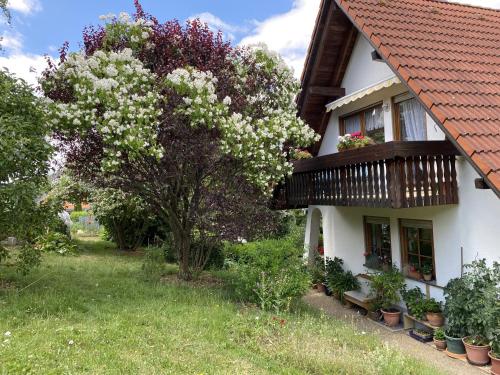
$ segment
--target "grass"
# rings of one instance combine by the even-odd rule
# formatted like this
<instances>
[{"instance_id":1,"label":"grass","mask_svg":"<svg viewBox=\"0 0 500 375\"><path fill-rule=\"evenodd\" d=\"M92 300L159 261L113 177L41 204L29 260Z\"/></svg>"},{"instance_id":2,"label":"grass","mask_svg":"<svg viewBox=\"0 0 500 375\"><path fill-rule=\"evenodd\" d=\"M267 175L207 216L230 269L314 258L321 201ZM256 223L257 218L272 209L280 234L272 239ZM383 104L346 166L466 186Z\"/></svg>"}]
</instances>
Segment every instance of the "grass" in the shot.
<instances>
[{"instance_id":1,"label":"grass","mask_svg":"<svg viewBox=\"0 0 500 375\"><path fill-rule=\"evenodd\" d=\"M0 374L34 373L38 374L295 374L437 374L435 370L418 361L387 348L374 336L361 334L348 325L304 308L292 313L277 317L254 308L235 303L221 286L196 286L173 282L149 283L141 277L142 256L118 255L109 242L87 240L79 243L83 253L76 257L46 256L41 267L26 277L21 277L8 267L0 268L0 276L7 286L0 290ZM170 271L175 272L175 267L171 266ZM8 330L12 336L4 335Z\"/></svg>"}]
</instances>

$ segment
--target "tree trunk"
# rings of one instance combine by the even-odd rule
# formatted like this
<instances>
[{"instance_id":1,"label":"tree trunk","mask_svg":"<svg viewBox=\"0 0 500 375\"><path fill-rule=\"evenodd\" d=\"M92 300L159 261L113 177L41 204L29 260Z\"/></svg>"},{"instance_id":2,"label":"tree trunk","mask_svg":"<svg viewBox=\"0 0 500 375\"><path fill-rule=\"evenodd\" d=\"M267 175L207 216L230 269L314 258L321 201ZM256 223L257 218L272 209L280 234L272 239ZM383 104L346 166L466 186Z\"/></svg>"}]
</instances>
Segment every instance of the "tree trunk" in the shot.
<instances>
[{"instance_id":1,"label":"tree trunk","mask_svg":"<svg viewBox=\"0 0 500 375\"><path fill-rule=\"evenodd\" d=\"M176 233L178 238L175 244L177 248L179 256L179 272L178 277L183 280L188 281L192 279L192 271L190 265L190 233L184 233Z\"/></svg>"}]
</instances>

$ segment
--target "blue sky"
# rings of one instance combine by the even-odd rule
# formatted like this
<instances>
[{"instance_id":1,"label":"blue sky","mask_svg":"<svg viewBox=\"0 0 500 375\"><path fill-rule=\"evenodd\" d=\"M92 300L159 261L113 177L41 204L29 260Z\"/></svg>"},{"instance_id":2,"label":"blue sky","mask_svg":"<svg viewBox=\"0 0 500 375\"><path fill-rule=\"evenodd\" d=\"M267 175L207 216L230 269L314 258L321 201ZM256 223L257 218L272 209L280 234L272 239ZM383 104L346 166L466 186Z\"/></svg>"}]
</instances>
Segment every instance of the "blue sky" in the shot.
<instances>
[{"instance_id":1,"label":"blue sky","mask_svg":"<svg viewBox=\"0 0 500 375\"><path fill-rule=\"evenodd\" d=\"M161 21L175 18L181 21L198 16L215 29L221 29L226 37L231 39L235 44L251 44L261 42L266 43L270 49L277 51L294 70L296 77L300 76L305 56L319 6L321 0L254 0L250 1L232 0L142 0L143 8ZM78 50L84 26L99 23L99 16L103 14L125 12L134 13L133 0L7 0L13 17L12 25L0 24L0 34L4 51L0 53L0 67L6 67L12 72L32 83L36 83L36 74L45 68L44 54L56 56L58 47L65 41L69 41L72 50ZM500 8L500 0L455 0L453 1L496 8Z\"/></svg>"},{"instance_id":2,"label":"blue sky","mask_svg":"<svg viewBox=\"0 0 500 375\"><path fill-rule=\"evenodd\" d=\"M232 40L234 44L250 44L264 41L274 50L282 54L299 76L319 5L320 0L255 0L251 1L217 0L141 0L142 7L162 21L175 18L183 22L190 18L199 17L215 29L221 29L226 37ZM79 49L82 37L82 30L87 25L98 24L100 15L111 13L117 14L122 11L134 13L133 0L7 0L13 17L11 26L4 24L0 26L0 34L3 38L2 44L4 49L0 56L0 67L5 67L31 83L36 83L36 74L30 70L42 71L45 64L43 55L57 56L57 49L67 40L72 50Z\"/></svg>"}]
</instances>

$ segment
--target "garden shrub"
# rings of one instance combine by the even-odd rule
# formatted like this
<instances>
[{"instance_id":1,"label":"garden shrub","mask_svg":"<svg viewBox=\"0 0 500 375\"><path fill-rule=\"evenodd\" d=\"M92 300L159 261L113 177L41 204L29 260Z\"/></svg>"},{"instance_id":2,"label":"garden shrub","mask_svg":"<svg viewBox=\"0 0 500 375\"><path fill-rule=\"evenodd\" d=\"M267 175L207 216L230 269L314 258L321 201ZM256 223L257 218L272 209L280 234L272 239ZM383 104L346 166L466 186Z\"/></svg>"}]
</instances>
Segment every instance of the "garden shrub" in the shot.
<instances>
[{"instance_id":1,"label":"garden shrub","mask_svg":"<svg viewBox=\"0 0 500 375\"><path fill-rule=\"evenodd\" d=\"M95 215L100 224L105 227L107 232L120 250L136 250L142 243L152 219L149 208L141 198L122 191L117 189L106 188L95 190L92 194L92 202Z\"/></svg>"},{"instance_id":2,"label":"garden shrub","mask_svg":"<svg viewBox=\"0 0 500 375\"><path fill-rule=\"evenodd\" d=\"M41 236L37 240L36 244L36 248L41 252L50 253L54 253L62 255L75 255L78 251L77 247L71 240L67 235L57 232L50 232L46 234Z\"/></svg>"},{"instance_id":3,"label":"garden shrub","mask_svg":"<svg viewBox=\"0 0 500 375\"><path fill-rule=\"evenodd\" d=\"M309 287L311 281L307 268L302 259L303 251L292 236L279 240L273 239L258 241L244 244L230 245L225 249L230 271L234 277L233 281L236 294L242 300L258 304L263 309L277 312L289 310L292 302L305 294Z\"/></svg>"},{"instance_id":4,"label":"garden shrub","mask_svg":"<svg viewBox=\"0 0 500 375\"><path fill-rule=\"evenodd\" d=\"M471 336L471 344L478 345L486 345L492 340L500 318L500 305L499 301L500 291L500 263L494 262L492 267L488 267L484 258L473 262L465 266L465 272L461 278L452 279L446 286L444 290L445 302L445 307L444 311L447 318L447 335L455 337Z\"/></svg>"}]
</instances>

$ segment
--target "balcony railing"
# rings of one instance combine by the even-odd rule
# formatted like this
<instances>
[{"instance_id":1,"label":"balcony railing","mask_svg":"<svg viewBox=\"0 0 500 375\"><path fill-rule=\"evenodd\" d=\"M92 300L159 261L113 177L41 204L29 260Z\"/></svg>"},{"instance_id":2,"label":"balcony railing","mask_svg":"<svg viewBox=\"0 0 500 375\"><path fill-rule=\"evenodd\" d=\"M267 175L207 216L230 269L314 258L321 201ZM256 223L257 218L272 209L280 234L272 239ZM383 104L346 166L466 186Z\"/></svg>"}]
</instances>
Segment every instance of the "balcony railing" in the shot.
<instances>
[{"instance_id":1,"label":"balcony railing","mask_svg":"<svg viewBox=\"0 0 500 375\"><path fill-rule=\"evenodd\" d=\"M294 174L275 189L272 205L275 209L304 208L310 205L355 206L401 208L454 204L458 203L458 193L455 162L457 151L449 141L426 141L398 142L394 141L358 149L345 151L333 154L294 162Z\"/></svg>"}]
</instances>

